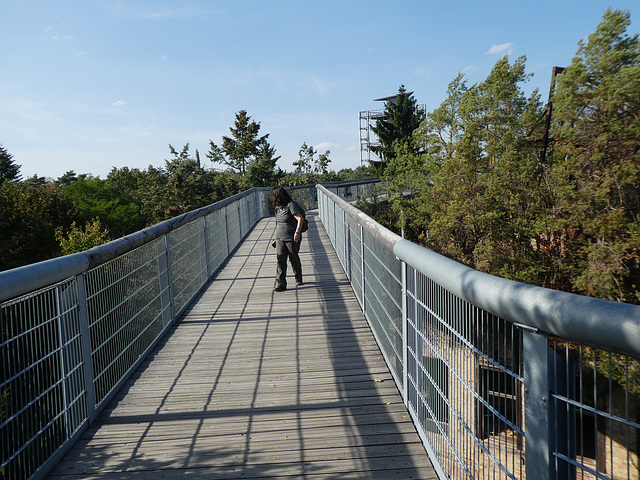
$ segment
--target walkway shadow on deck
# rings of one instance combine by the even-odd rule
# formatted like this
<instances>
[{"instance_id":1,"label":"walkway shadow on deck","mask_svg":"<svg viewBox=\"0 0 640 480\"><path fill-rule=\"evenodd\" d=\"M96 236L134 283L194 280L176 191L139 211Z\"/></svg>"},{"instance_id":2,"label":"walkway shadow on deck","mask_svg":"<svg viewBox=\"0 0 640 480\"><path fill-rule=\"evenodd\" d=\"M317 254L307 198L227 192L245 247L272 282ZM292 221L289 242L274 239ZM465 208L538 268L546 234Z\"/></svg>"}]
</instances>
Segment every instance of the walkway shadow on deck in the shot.
<instances>
[{"instance_id":1,"label":"walkway shadow on deck","mask_svg":"<svg viewBox=\"0 0 640 480\"><path fill-rule=\"evenodd\" d=\"M166 479L171 478L405 478L436 478L391 377L338 262L315 212L309 212L310 229L301 252L306 284L279 295L272 292L275 257L269 244L273 223L264 220L257 225L235 255L162 342L50 478ZM194 339L182 356L171 346L182 335ZM215 298L219 302L206 312L202 305ZM247 362L244 376L235 378L243 361ZM258 268L254 275L247 275L247 268ZM175 362L163 364L170 355ZM325 347L329 358L325 360L322 352Z\"/></svg>"}]
</instances>

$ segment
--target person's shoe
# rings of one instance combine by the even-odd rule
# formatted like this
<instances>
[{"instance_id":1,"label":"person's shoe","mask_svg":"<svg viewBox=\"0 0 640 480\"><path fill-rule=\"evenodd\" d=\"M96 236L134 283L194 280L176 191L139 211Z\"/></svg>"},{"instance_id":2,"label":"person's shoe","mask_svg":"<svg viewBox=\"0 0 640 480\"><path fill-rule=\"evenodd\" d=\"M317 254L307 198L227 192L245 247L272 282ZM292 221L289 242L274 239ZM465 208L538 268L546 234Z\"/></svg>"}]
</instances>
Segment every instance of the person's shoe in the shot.
<instances>
[{"instance_id":1,"label":"person's shoe","mask_svg":"<svg viewBox=\"0 0 640 480\"><path fill-rule=\"evenodd\" d=\"M297 281L296 284L298 286L300 286L304 284L303 281Z\"/></svg>"},{"instance_id":2,"label":"person's shoe","mask_svg":"<svg viewBox=\"0 0 640 480\"><path fill-rule=\"evenodd\" d=\"M274 292L280 292L285 291L288 289L285 287L279 286L274 288Z\"/></svg>"}]
</instances>

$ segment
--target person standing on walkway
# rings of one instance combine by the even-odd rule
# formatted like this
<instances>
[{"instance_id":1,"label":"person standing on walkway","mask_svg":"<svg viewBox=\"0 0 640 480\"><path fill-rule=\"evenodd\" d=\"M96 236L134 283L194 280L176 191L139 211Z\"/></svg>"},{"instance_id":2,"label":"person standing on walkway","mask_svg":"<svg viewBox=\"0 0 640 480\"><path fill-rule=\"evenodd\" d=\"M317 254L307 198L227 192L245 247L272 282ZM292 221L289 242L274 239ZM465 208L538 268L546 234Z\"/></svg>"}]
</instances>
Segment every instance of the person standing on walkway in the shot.
<instances>
[{"instance_id":1,"label":"person standing on walkway","mask_svg":"<svg viewBox=\"0 0 640 480\"><path fill-rule=\"evenodd\" d=\"M289 260L296 280L296 285L302 285L302 269L299 254L300 245L302 237L301 229L303 222L303 217L299 205L292 199L287 191L282 187L276 187L271 190L271 196L274 202L276 223L274 244L275 244L277 260L276 279L274 291L279 292L287 290L286 274L287 270L287 260Z\"/></svg>"}]
</instances>

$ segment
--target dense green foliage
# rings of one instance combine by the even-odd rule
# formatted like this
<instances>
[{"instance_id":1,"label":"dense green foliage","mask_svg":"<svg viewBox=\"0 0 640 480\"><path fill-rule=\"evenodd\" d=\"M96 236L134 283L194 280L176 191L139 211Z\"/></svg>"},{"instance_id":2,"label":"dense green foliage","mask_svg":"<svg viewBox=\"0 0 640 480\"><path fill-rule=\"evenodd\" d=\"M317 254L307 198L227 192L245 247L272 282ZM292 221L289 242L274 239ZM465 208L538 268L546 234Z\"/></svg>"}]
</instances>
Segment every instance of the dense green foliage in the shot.
<instances>
[{"instance_id":1,"label":"dense green foliage","mask_svg":"<svg viewBox=\"0 0 640 480\"><path fill-rule=\"evenodd\" d=\"M557 214L562 220L561 227L572 253L567 259L577 274L571 279L576 289L591 295L623 301L640 301L638 290L640 283L640 38L625 34L630 22L628 13L607 10L601 23L586 43L581 41L575 58L558 79L554 96L553 163L550 168L554 183Z\"/></svg>"},{"instance_id":2,"label":"dense green foliage","mask_svg":"<svg viewBox=\"0 0 640 480\"><path fill-rule=\"evenodd\" d=\"M74 218L75 208L71 200L66 197L61 189L52 183L41 185L31 185L27 183L15 182L5 182L0 187L0 269L3 270L50 258L58 253L58 246L54 235L55 227L70 225Z\"/></svg>"},{"instance_id":3,"label":"dense green foliage","mask_svg":"<svg viewBox=\"0 0 640 480\"><path fill-rule=\"evenodd\" d=\"M84 229L77 226L75 221L72 223L68 232L63 232L63 228L59 227L55 230L56 239L61 246L61 250L63 255L84 251L107 242L110 240L109 233L105 228L104 230L99 220L96 219L92 222L87 222Z\"/></svg>"},{"instance_id":4,"label":"dense green foliage","mask_svg":"<svg viewBox=\"0 0 640 480\"><path fill-rule=\"evenodd\" d=\"M379 218L411 239L474 268L519 281L619 301L639 303L640 261L640 44L638 36L628 37L629 12L607 10L596 32L582 43L572 63L559 75L553 97L553 117L549 155L541 156L545 134L545 110L536 91L527 96L521 87L528 79L523 56L510 63L507 57L500 59L484 81L469 86L463 75L458 75L449 86L447 99L431 113L409 137L393 140L394 155L389 155L384 176L391 196L389 210Z\"/></svg>"}]
</instances>

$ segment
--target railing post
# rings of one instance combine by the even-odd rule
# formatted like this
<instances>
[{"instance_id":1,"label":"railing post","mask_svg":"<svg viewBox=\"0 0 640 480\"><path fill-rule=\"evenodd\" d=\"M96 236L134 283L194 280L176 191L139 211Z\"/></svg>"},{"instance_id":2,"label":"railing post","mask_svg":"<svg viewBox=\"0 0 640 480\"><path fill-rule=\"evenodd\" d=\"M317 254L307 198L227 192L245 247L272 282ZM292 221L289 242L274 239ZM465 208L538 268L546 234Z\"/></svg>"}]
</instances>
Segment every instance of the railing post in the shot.
<instances>
[{"instance_id":1,"label":"railing post","mask_svg":"<svg viewBox=\"0 0 640 480\"><path fill-rule=\"evenodd\" d=\"M403 365L402 372L402 394L405 406L408 405L408 357L407 351L408 347L408 337L407 339L408 332L407 323L408 319L407 310L407 267L405 262L398 259L401 263L402 293L402 361Z\"/></svg>"},{"instance_id":2,"label":"railing post","mask_svg":"<svg viewBox=\"0 0 640 480\"><path fill-rule=\"evenodd\" d=\"M534 329L519 325L518 326L523 328L523 344L525 403L526 446L526 477L532 479L556 479L555 471L550 462L550 435L552 424L550 416L550 373L548 341L546 335L540 334Z\"/></svg>"},{"instance_id":3,"label":"railing post","mask_svg":"<svg viewBox=\"0 0 640 480\"><path fill-rule=\"evenodd\" d=\"M361 252L360 259L361 263L360 267L361 277L361 289L362 309L366 317L365 284L365 262L364 233L364 229L362 225L358 225L360 226L360 254Z\"/></svg>"},{"instance_id":4,"label":"railing post","mask_svg":"<svg viewBox=\"0 0 640 480\"><path fill-rule=\"evenodd\" d=\"M345 248L346 256L345 267L345 272L350 283L352 283L352 260L351 237L351 230L347 225L346 238L346 243Z\"/></svg>"},{"instance_id":5,"label":"railing post","mask_svg":"<svg viewBox=\"0 0 640 480\"><path fill-rule=\"evenodd\" d=\"M158 259L159 275L161 294L161 306L163 314L163 327L175 320L175 305L173 291L173 286L171 266L171 260L170 243L168 234L163 235L158 244ZM165 312L168 312L170 319L165 319Z\"/></svg>"},{"instance_id":6,"label":"railing post","mask_svg":"<svg viewBox=\"0 0 640 480\"><path fill-rule=\"evenodd\" d=\"M236 204L236 218L238 219L239 237L239 241L244 237L243 233L242 208L240 204L242 202L238 201L240 202L235 202Z\"/></svg>"},{"instance_id":7,"label":"railing post","mask_svg":"<svg viewBox=\"0 0 640 480\"><path fill-rule=\"evenodd\" d=\"M202 219L203 221L204 246L205 250L205 260L206 264L207 280L211 277L212 272L210 266L210 247L209 234L208 236L209 230L209 219L211 215L207 215Z\"/></svg>"},{"instance_id":8,"label":"railing post","mask_svg":"<svg viewBox=\"0 0 640 480\"><path fill-rule=\"evenodd\" d=\"M87 298L85 278L85 274L83 273L76 276L76 280L78 292L78 303L82 345L82 352L84 368L87 413L89 424L92 424L96 418L96 400L94 384L94 375L92 359L92 353L87 302Z\"/></svg>"},{"instance_id":9,"label":"railing post","mask_svg":"<svg viewBox=\"0 0 640 480\"><path fill-rule=\"evenodd\" d=\"M256 206L257 220L258 220L264 217L265 207L265 196L264 191L258 191L256 190L254 196Z\"/></svg>"},{"instance_id":10,"label":"railing post","mask_svg":"<svg viewBox=\"0 0 640 480\"><path fill-rule=\"evenodd\" d=\"M70 438L72 434L68 412L69 406L69 388L67 378L69 368L66 359L66 340L67 336L66 331L66 306L62 299L62 286L58 285L55 290L56 296L56 310L58 321L58 343L60 350L59 360L60 364L60 377L62 381L62 393L64 409L63 418L64 416L64 426L67 438Z\"/></svg>"},{"instance_id":11,"label":"railing post","mask_svg":"<svg viewBox=\"0 0 640 480\"><path fill-rule=\"evenodd\" d=\"M230 247L229 229L228 218L228 206L225 206L224 209L225 232L226 238L226 244L227 250L226 255L228 256L231 250Z\"/></svg>"},{"instance_id":12,"label":"railing post","mask_svg":"<svg viewBox=\"0 0 640 480\"><path fill-rule=\"evenodd\" d=\"M348 254L348 234L349 236L348 225L346 220L346 216L345 211L341 210L341 215L342 213L341 219L343 235L344 249L343 256L345 264L345 271L347 270Z\"/></svg>"}]
</instances>

